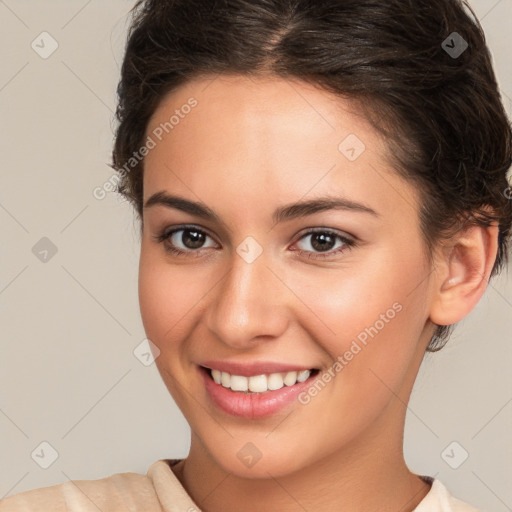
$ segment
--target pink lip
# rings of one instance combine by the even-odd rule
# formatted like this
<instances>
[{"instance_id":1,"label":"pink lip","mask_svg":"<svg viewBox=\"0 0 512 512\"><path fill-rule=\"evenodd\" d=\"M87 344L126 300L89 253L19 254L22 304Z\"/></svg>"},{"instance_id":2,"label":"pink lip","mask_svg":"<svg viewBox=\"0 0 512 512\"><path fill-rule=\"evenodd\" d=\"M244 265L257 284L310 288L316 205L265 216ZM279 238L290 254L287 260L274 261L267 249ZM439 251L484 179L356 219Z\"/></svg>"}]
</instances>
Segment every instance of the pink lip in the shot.
<instances>
[{"instance_id":1,"label":"pink lip","mask_svg":"<svg viewBox=\"0 0 512 512\"><path fill-rule=\"evenodd\" d=\"M295 365L263 361L262 362L242 363L222 361L206 361L200 364L200 365L208 368L226 372L232 375L246 376L247 377L265 374L278 373L285 373L293 371L312 370L312 366Z\"/></svg>"},{"instance_id":2,"label":"pink lip","mask_svg":"<svg viewBox=\"0 0 512 512\"><path fill-rule=\"evenodd\" d=\"M297 407L299 405L297 396L311 385L313 380L317 377L318 373L311 376L305 381L291 386L285 386L278 390L274 390L261 393L247 393L234 391L214 382L210 374L210 371L200 366L198 368L206 388L206 390L211 401L224 412L233 416L250 419L262 418L270 416L280 411L295 402ZM252 373L255 375L265 373L279 373L273 371L269 372Z\"/></svg>"}]
</instances>

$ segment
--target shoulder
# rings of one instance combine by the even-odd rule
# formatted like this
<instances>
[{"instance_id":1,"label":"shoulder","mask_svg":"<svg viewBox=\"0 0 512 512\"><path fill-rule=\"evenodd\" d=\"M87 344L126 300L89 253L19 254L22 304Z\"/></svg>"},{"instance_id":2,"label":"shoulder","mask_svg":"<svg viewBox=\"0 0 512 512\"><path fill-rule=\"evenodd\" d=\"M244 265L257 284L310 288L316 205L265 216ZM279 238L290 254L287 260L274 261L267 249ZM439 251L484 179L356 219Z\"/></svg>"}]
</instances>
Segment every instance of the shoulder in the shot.
<instances>
[{"instance_id":1,"label":"shoulder","mask_svg":"<svg viewBox=\"0 0 512 512\"><path fill-rule=\"evenodd\" d=\"M6 498L0 502L0 512L79 512L105 510L126 510L159 512L161 508L152 483L146 476L136 473L127 472L116 474L97 480L72 480L64 483L23 492Z\"/></svg>"},{"instance_id":2,"label":"shoulder","mask_svg":"<svg viewBox=\"0 0 512 512\"><path fill-rule=\"evenodd\" d=\"M466 503L456 498L452 497L451 499L451 503L452 511L455 512L483 512L478 509L477 509Z\"/></svg>"},{"instance_id":3,"label":"shoulder","mask_svg":"<svg viewBox=\"0 0 512 512\"><path fill-rule=\"evenodd\" d=\"M447 488L439 480L431 478L432 487L429 493L413 512L436 512L440 510L444 512L481 512L480 510L451 495Z\"/></svg>"}]
</instances>

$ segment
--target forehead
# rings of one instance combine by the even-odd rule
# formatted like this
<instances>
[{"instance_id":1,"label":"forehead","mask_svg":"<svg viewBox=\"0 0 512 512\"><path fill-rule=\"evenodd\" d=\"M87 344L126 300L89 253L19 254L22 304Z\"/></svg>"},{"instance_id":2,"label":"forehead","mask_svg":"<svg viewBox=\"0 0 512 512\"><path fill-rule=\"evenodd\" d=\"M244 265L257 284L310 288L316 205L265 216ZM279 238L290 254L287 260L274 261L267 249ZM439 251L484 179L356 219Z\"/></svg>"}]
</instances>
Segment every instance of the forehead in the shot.
<instances>
[{"instance_id":1,"label":"forehead","mask_svg":"<svg viewBox=\"0 0 512 512\"><path fill-rule=\"evenodd\" d=\"M247 207L261 208L261 200L283 202L296 200L306 195L312 196L340 192L352 199L373 197L374 203L383 207L393 196L414 195L408 184L402 181L390 167L387 160L388 148L379 133L374 130L358 109L356 103L333 95L311 84L296 80L287 80L275 77L251 78L244 76L217 76L193 80L165 97L148 123L146 135L155 139L156 145L145 158L144 199L160 190L168 190L192 198L191 193L207 203L221 197L243 197Z\"/></svg>"},{"instance_id":2,"label":"forehead","mask_svg":"<svg viewBox=\"0 0 512 512\"><path fill-rule=\"evenodd\" d=\"M174 140L183 142L190 136L190 130L186 130L187 125L192 125L194 134L204 139L205 149L209 149L210 142L218 144L227 139L229 144L241 141L246 148L251 144L268 142L267 146L285 145L296 142L300 138L311 141L323 140L325 146L330 143L336 150L341 138L350 129L366 139L369 145L380 145L384 150L384 143L371 127L359 110L355 101L338 97L314 85L295 79L284 79L272 76L254 77L235 75L218 75L220 76L198 78L186 83L170 94L164 97L148 124L148 134L170 119L175 114L182 114L170 131ZM192 109L187 108L192 98L198 104ZM296 147L294 151L300 151L301 147ZM248 137L248 131L253 135Z\"/></svg>"}]
</instances>

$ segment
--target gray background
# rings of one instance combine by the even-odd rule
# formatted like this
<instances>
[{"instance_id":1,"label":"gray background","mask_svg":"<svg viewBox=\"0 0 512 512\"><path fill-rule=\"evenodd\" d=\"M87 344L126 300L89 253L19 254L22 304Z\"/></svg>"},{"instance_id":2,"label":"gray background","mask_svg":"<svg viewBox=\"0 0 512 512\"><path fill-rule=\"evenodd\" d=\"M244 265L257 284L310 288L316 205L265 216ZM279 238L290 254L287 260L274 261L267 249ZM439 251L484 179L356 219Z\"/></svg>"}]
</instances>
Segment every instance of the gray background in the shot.
<instances>
[{"instance_id":1,"label":"gray background","mask_svg":"<svg viewBox=\"0 0 512 512\"><path fill-rule=\"evenodd\" d=\"M145 473L150 464L160 458L181 458L189 452L189 428L152 365L146 366L132 353L145 337L139 312L137 295L138 235L131 208L112 193L100 201L92 193L115 173L108 166L113 138L115 94L130 8L134 0L29 0L0 0L0 118L0 230L3 238L0 247L0 497L73 479L95 479L126 471ZM455 495L483 509L496 512L512 511L512 346L511 341L512 285L506 272L492 282L474 312L460 324L445 350L425 358L410 402L405 434L405 458L413 471L439 477ZM512 0L479 0L472 3L486 31L507 110L512 113L511 25ZM46 30L58 42L58 49L45 60L30 46L35 39L39 52L49 51L51 40L39 35ZM46 470L41 467L52 462L53 448L59 456ZM58 251L53 253L45 236Z\"/></svg>"}]
</instances>

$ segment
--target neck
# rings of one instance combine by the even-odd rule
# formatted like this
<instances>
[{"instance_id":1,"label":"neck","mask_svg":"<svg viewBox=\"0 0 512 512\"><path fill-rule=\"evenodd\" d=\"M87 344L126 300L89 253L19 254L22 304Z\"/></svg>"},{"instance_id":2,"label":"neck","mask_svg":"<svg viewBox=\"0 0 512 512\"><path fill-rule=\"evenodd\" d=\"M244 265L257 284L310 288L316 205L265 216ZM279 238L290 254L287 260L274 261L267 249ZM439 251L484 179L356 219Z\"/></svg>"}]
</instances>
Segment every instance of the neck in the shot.
<instances>
[{"instance_id":1,"label":"neck","mask_svg":"<svg viewBox=\"0 0 512 512\"><path fill-rule=\"evenodd\" d=\"M241 510L245 512L268 511L291 512L306 510L339 510L345 512L367 511L376 512L386 509L404 512L412 512L428 493L432 487L407 469L403 456L403 422L396 421L398 413L405 419L406 406L400 401L395 399L390 402L388 410L367 429L340 450L316 460L312 464L276 478L269 473L269 478L252 479L240 477L221 468L205 449L199 438L193 434L189 456L172 469L193 500L206 512L233 512Z\"/></svg>"}]
</instances>

